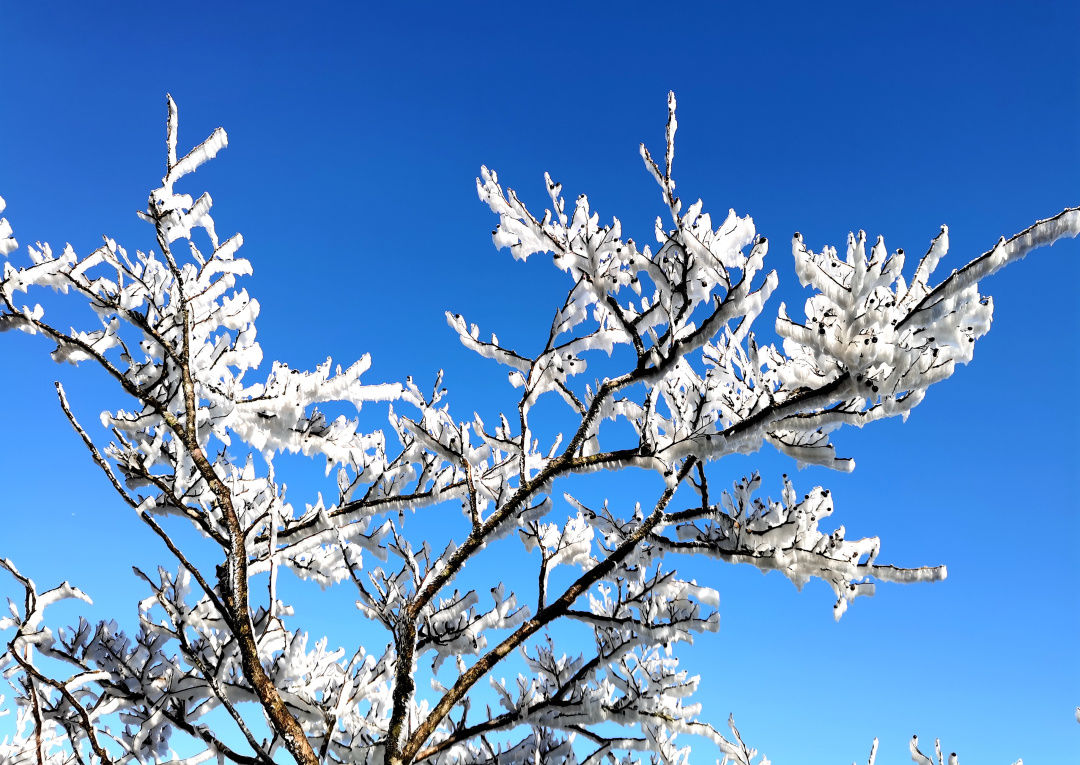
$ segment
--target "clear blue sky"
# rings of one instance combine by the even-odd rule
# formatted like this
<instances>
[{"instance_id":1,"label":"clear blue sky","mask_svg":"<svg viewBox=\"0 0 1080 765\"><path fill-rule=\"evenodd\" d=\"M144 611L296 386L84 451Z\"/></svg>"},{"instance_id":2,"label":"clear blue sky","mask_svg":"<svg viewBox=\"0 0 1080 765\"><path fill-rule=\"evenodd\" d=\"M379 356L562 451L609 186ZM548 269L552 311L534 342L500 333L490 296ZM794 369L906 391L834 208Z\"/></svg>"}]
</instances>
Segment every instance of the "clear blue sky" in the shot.
<instances>
[{"instance_id":1,"label":"clear blue sky","mask_svg":"<svg viewBox=\"0 0 1080 765\"><path fill-rule=\"evenodd\" d=\"M88 252L108 233L132 249L153 244L134 214L162 174L165 92L181 105L181 143L188 146L223 124L230 147L194 179L213 194L219 233L243 232L255 272L247 287L263 304L259 333L266 355L299 366L373 353L371 380L429 379L443 366L459 419L506 401L503 372L457 346L441 315L449 308L522 347L537 346L566 284L543 260L519 264L490 245L491 214L476 200L473 179L483 163L541 208L544 170L563 182L569 197L585 192L604 219L616 214L639 241L650 241L659 195L636 155L639 141L662 146L666 92L678 94L680 127L675 173L685 199L701 197L715 216L734 206L771 239L782 288L758 324L767 328L781 298L797 308L803 300L785 243L799 229L812 248L842 243L851 228L884 235L889 246L920 254L941 223L949 223L953 249L944 273L1035 220L1080 202L1080 4L908 3L886 11L873 4L714 3L702 8L619 3L602 10L547 4L239 4L231 8L177 4L3 3L0 54L0 192L21 243L43 240ZM996 301L994 329L977 346L974 363L935 388L910 418L837 435L838 450L859 463L852 476L809 470L796 474L796 487L830 486L849 536L882 535L882 559L902 565L948 563L950 579L934 586L883 586L834 624L828 589L811 585L801 594L779 576L696 561L678 567L720 589L723 627L682 654L702 679L703 717L720 726L733 711L744 735L780 765L862 762L875 735L883 739L878 765L908 762L906 739L938 737L966 763L1052 765L1080 760L1080 669L1075 639L1080 635L1076 415L1079 241L1040 252L981 285ZM60 376L84 419L120 402L89 369L56 368L37 338L0 337L0 555L13 558L43 585L69 577L96 598L93 614L132 620L140 589L129 567L165 559L152 539L112 496L58 411L50 382ZM769 455L761 461L766 489L775 495L789 463ZM753 463L734 463L731 480ZM713 761L704 746L693 761Z\"/></svg>"}]
</instances>

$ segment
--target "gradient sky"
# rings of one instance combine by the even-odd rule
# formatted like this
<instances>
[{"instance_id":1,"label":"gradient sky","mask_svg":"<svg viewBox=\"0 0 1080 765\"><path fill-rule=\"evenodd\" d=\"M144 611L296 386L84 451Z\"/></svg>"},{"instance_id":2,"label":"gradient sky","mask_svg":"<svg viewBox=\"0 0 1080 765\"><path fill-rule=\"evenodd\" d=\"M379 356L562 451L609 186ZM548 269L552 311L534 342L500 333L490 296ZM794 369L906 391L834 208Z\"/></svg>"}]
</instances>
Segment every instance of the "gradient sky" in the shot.
<instances>
[{"instance_id":1,"label":"gradient sky","mask_svg":"<svg viewBox=\"0 0 1080 765\"><path fill-rule=\"evenodd\" d=\"M508 398L503 371L460 348L442 316L450 308L523 349L538 346L567 283L542 257L521 265L490 245L493 216L476 199L473 179L483 163L542 210L544 170L563 183L568 199L586 192L603 220L616 214L638 242L650 241L660 196L637 156L638 141L662 147L666 92L677 92L680 124L675 172L684 199L702 198L715 217L733 206L774 243L766 265L778 269L782 286L757 326L765 334L781 300L798 310L804 301L785 242L798 229L812 248L842 244L852 228L919 255L943 222L951 227L952 252L942 274L1040 218L1080 202L1080 4L908 3L889 11L872 4L716 3L700 8L623 3L585 10L572 4L236 4L226 9L189 4L0 2L0 191L19 242L48 241L87 253L108 233L131 249L152 247L148 229L134 215L163 172L165 92L179 102L182 149L224 125L231 145L186 188L212 192L219 234L242 231L255 272L246 285L263 306L258 333L266 355L301 367L373 353L368 380L431 379L443 367L457 417L492 416ZM829 486L848 536L881 535L883 562L949 565L949 579L936 585L884 585L834 624L831 593L818 582L799 593L782 577L704 561L679 562L678 569L721 590L722 630L681 651L685 666L702 677L703 718L721 727L732 712L744 737L780 765L864 762L873 736L882 738L878 765L905 763L911 733L959 753L962 763L1049 765L1080 760L1080 661L1078 467L1076 388L1080 241L1038 252L980 286L995 298L995 327L977 346L974 363L934 389L909 419L836 434L838 452L859 462L850 476L810 468L794 475L797 490ZM50 383L59 377L84 420L122 402L92 370L55 367L38 337L0 337L0 550L44 586L68 578L96 598L89 615L132 623L141 589L129 569L167 559L153 539L112 495L61 415ZM727 482L760 465L764 492L776 495L790 461L766 454L720 467ZM588 491L632 502L632 491L596 476ZM713 750L701 745L692 762L712 762Z\"/></svg>"}]
</instances>

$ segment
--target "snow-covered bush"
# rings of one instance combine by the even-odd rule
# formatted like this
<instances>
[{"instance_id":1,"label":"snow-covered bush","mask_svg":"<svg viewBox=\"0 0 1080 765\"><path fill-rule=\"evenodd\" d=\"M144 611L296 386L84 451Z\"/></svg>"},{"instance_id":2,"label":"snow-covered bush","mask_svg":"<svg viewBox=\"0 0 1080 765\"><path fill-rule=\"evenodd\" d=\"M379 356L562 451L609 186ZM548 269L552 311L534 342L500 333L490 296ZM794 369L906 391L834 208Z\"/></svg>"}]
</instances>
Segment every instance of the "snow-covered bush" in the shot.
<instances>
[{"instance_id":1,"label":"snow-covered bush","mask_svg":"<svg viewBox=\"0 0 1080 765\"><path fill-rule=\"evenodd\" d=\"M641 156L660 189L664 215L655 221L655 248L624 238L619 220L604 224L581 195L569 209L558 182L545 178L551 208L536 215L486 167L477 182L479 196L499 218L492 240L518 259L548 253L571 285L537 354L515 350L456 314L446 317L464 346L506 367L518 404L495 422L456 419L440 385L364 383L370 360L303 371L263 360L255 328L260 306L239 284L251 270L239 235L218 239L208 193L193 199L175 186L227 145L222 128L182 157L177 150L177 109L169 99L167 174L140 215L154 229L155 246L132 252L110 239L88 256L40 245L5 263L0 286L0 327L44 336L56 361L96 363L116 384L128 407L102 413L108 444L78 423L59 384L59 405L118 495L158 537L173 563L141 575L151 593L139 606L138 633L84 621L55 633L44 620L47 605L85 594L67 583L43 592L8 559L0 562L26 595L0 623L7 636L0 664L16 692L19 734L0 745L2 762L119 762L167 759L269 764L284 749L299 762L411 763L630 762L645 753L655 762L686 762L688 733L710 738L732 762L747 764L758 757L735 730L717 731L690 699L698 681L680 669L672 646L718 628L716 591L679 577L669 562L694 553L779 571L799 585L816 576L833 588L836 619L876 582L925 582L945 578L945 567L906 569L878 563L879 539L845 539L844 529L819 527L835 508L828 488L796 488L786 476L767 479L782 488L779 501L761 499L756 472L724 490L709 481L710 462L770 446L798 461L851 470L829 442L833 429L906 414L972 354L975 340L990 328L992 301L978 292L978 281L1036 248L1080 233L1080 207L1043 219L935 283L933 273L949 247L944 227L912 270L902 252L852 233L843 256L830 246L816 252L796 233L791 244L799 279L815 289L799 317L780 304L775 326L782 345L760 343L751 329L777 284L777 272L764 270L769 242L733 211L715 222L699 202L683 204L672 176L676 119L671 96L663 157ZM287 575L338 588L388 639L340 648L312 638L277 594L277 580ZM598 473L595 480L630 467L656 472L663 487L633 507L591 506L558 488L568 475ZM529 590L512 591L496 570L482 595L461 585L464 566L490 545L521 545L540 563ZM274 459L284 451L317 457L336 478L338 498L327 505L320 495L300 510L287 501ZM84 303L100 320L93 328L64 330L54 320L44 287ZM450 503L463 508L462 535L432 540L421 509ZM541 399L564 404L574 425L550 440L532 419ZM211 565L176 541L176 528L189 523L216 551ZM558 645L547 628L558 620L591 632L588 644ZM359 410L382 405L389 425L369 433ZM522 670L509 684L492 670L512 654ZM0 219L0 255L18 249L7 221ZM478 709L478 688L490 687L502 709ZM626 368L591 380L584 372L622 359ZM358 415L328 416L345 405Z\"/></svg>"}]
</instances>

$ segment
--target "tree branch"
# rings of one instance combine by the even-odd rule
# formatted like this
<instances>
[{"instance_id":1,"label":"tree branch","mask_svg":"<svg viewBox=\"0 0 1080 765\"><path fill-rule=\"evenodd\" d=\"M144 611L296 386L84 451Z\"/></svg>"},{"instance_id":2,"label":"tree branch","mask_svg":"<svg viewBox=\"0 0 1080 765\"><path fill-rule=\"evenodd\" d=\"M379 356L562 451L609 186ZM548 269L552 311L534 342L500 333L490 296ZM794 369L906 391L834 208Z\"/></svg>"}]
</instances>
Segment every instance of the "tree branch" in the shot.
<instances>
[{"instance_id":1,"label":"tree branch","mask_svg":"<svg viewBox=\"0 0 1080 765\"><path fill-rule=\"evenodd\" d=\"M411 762L442 720L478 680L489 672L493 666L528 638L552 621L567 612L575 600L594 584L613 571L664 518L664 511L678 487L696 464L696 459L692 457L684 462L677 475L663 493L650 514L632 534L601 562L583 574L549 605L544 608L471 666L443 697L411 736L401 752L401 762Z\"/></svg>"}]
</instances>

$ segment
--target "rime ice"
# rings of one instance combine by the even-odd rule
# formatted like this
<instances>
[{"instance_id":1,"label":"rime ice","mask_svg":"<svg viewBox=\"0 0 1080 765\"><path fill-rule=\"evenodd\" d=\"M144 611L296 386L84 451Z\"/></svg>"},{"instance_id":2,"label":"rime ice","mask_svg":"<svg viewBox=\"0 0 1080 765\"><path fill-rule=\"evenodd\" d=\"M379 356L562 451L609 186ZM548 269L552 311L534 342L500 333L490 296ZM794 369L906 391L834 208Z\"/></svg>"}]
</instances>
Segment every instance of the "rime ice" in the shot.
<instances>
[{"instance_id":1,"label":"rime ice","mask_svg":"<svg viewBox=\"0 0 1080 765\"><path fill-rule=\"evenodd\" d=\"M619 219L604 223L583 194L568 206L561 185L544 175L548 209L536 215L486 167L476 182L480 198L498 217L492 241L519 260L546 253L571 284L536 354L512 348L460 315L448 312L446 321L465 347L505 367L519 404L491 421L452 411L443 383L369 383L371 359L301 371L264 358L255 334L260 305L240 283L251 271L239 234L219 240L209 194L181 194L175 187L228 145L222 128L180 157L177 106L168 98L167 172L140 215L153 229L152 247L131 252L110 238L86 256L40 244L4 261L0 290L0 327L45 337L57 362L97 365L113 380L126 403L100 415L112 438L100 447L78 421L59 386L60 406L120 497L160 538L176 563L137 574L148 589L135 636L102 622L53 631L44 624L45 607L63 598L87 598L68 583L42 592L8 560L0 563L26 595L0 621L6 644L0 665L17 690L18 734L0 745L3 762L36 760L53 765L79 760L271 762L284 749L301 762L397 763L622 762L688 763L687 734L704 736L721 748L726 763L765 765L731 721L724 732L707 723L692 698L699 681L680 668L674 647L719 628L718 589L677 576L678 556L692 553L780 572L798 586L817 576L833 588L835 618L878 583L940 581L945 566L904 569L878 563L879 539L846 539L844 527L820 528L834 509L830 490L752 474L719 492L709 475L713 461L770 446L794 460L851 471L854 461L837 457L830 433L908 412L971 355L992 321L992 303L976 282L1034 249L1080 232L1080 208L1040 221L935 283L934 273L949 251L945 226L906 278L904 253L860 232L849 235L844 254L794 235L791 246L799 279L814 292L796 316L779 304L774 322L781 346L759 342L752 329L778 282L766 265L770 242L733 209L714 220L700 201L684 205L674 182L675 99L669 97L664 157L640 154L660 190L663 215L652 225L655 247L625 237ZM386 631L379 646L336 647L302 629L276 590L281 572L349 593L342 603ZM589 504L556 489L562 478L632 467L656 472L661 488L632 507ZM326 470L328 492L294 505L274 467L281 452L307 454ZM460 574L489 564L481 553L494 544L515 546L530 575L510 582L494 570L488 589L469 589ZM198 570L160 524L168 515L189 523L222 553L217 570ZM533 409L544 396L563 403L570 426L546 443L531 428ZM91 307L89 327L64 329L51 321L59 295ZM546 628L559 619L591 634L579 653L556 646ZM423 514L450 511L461 533L429 540ZM384 407L387 429L367 431L355 415L364 407ZM589 379L618 349L632 361L619 375ZM11 225L0 217L0 256L17 252ZM261 741L247 723L265 711L275 736ZM198 753L180 758L173 746L178 730L197 745ZM487 686L499 705L480 711L474 689ZM760 484L780 487L780 500L760 497ZM931 763L911 740L913 759Z\"/></svg>"}]
</instances>

